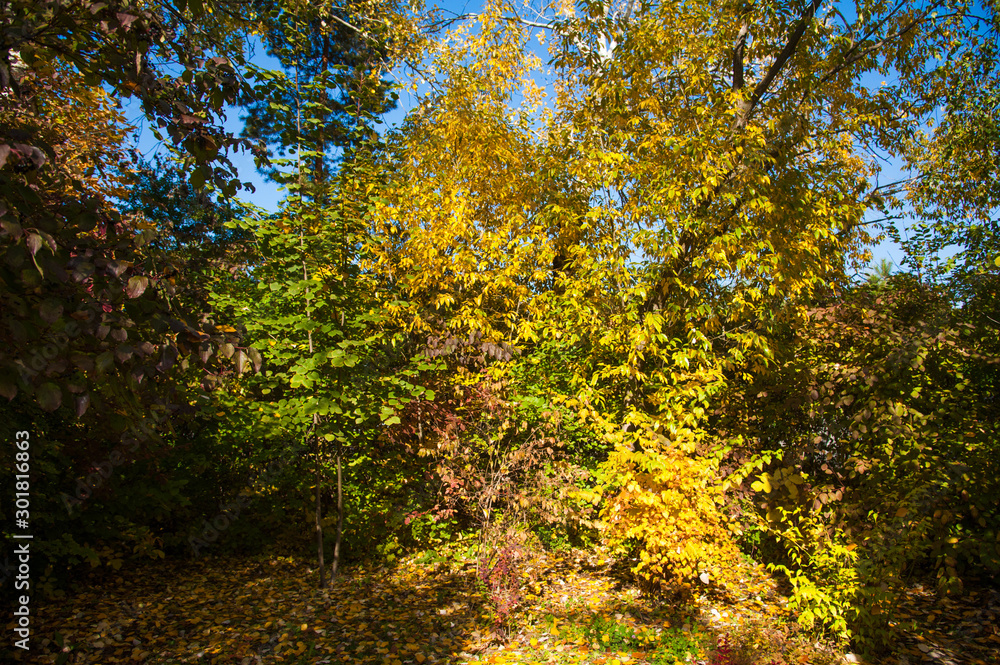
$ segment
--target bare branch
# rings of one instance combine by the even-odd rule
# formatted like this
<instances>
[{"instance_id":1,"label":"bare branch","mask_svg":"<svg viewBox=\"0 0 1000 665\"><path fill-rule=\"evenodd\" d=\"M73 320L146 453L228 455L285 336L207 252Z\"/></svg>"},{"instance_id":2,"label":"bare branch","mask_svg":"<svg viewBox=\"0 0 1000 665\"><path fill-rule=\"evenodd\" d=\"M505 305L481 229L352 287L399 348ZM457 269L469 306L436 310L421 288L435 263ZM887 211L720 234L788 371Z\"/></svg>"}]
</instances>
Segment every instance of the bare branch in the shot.
<instances>
[{"instance_id":1,"label":"bare branch","mask_svg":"<svg viewBox=\"0 0 1000 665\"><path fill-rule=\"evenodd\" d=\"M366 37L368 36L364 31L342 19L334 13L330 13L326 18L330 18L330 19L355 32L361 35Z\"/></svg>"},{"instance_id":2,"label":"bare branch","mask_svg":"<svg viewBox=\"0 0 1000 665\"><path fill-rule=\"evenodd\" d=\"M822 77L819 83L825 83L848 67L881 48L886 44L890 42L898 39L911 31L931 14L930 10L915 18L909 23L898 31L874 43L863 49L859 49L861 43L855 44L847 53L844 61L839 65L830 70L827 74Z\"/></svg>"},{"instance_id":3,"label":"bare branch","mask_svg":"<svg viewBox=\"0 0 1000 665\"><path fill-rule=\"evenodd\" d=\"M744 84L744 54L749 34L749 30L748 25L743 24L739 32L737 39L737 44L733 50L733 61L732 66L733 70L732 85L732 90L739 90L743 88Z\"/></svg>"},{"instance_id":4,"label":"bare branch","mask_svg":"<svg viewBox=\"0 0 1000 665\"><path fill-rule=\"evenodd\" d=\"M764 77L755 88L749 100L743 104L737 122L737 128L744 128L761 99L768 91L772 83L787 63L794 55L805 31L819 7L822 0L811 0L805 12L790 35L783 49L777 56Z\"/></svg>"}]
</instances>

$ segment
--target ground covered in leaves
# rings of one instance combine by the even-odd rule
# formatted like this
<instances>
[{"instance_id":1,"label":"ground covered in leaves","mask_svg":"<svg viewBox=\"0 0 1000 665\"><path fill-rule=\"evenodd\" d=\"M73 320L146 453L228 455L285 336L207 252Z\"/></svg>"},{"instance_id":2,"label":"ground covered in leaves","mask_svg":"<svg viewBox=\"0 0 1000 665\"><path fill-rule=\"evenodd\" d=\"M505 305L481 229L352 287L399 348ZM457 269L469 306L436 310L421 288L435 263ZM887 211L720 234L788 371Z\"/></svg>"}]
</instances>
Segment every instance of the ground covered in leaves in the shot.
<instances>
[{"instance_id":1,"label":"ground covered in leaves","mask_svg":"<svg viewBox=\"0 0 1000 665\"><path fill-rule=\"evenodd\" d=\"M235 559L215 558L146 567L46 606L34 618L30 652L16 651L12 658L21 662L60 663L330 663L497 665L503 663L552 663L570 665L779 664L852 662L849 654L800 633L775 586L760 570L746 565L741 597L716 598L707 587L685 604L641 593L622 576L622 566L597 552L541 553L519 561L523 582L521 604L507 633L496 625L472 560L429 552L389 568L351 568L326 590L316 589L317 576L308 563L291 558ZM1000 592L975 590L962 598L939 598L924 587L915 587L900 606L899 643L893 654L879 661L901 665L923 663L987 665L1000 662Z\"/></svg>"}]
</instances>

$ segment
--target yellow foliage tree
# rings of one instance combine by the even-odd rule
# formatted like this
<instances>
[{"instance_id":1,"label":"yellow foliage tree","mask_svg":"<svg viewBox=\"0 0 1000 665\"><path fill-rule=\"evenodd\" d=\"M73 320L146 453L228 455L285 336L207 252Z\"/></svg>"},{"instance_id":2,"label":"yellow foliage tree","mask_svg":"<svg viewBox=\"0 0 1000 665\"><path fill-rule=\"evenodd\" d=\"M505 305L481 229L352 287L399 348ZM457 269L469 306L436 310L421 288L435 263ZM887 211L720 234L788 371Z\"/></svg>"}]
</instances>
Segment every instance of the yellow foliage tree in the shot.
<instances>
[{"instance_id":1,"label":"yellow foliage tree","mask_svg":"<svg viewBox=\"0 0 1000 665\"><path fill-rule=\"evenodd\" d=\"M515 6L491 1L475 21L448 32L435 53L437 81L398 135L392 164L396 174L376 214L386 245L379 267L403 285L409 304L398 308L414 329L443 327L510 342L523 351L519 363L558 366L560 378L550 388L607 446L605 515L613 541L638 544L637 573L654 582L724 581L736 550L717 512L723 489L717 459L730 442L713 438L712 416L731 381L771 371L778 328L801 320L814 294L836 287L869 258L866 213L884 205L874 150L899 145L932 103L912 84L929 55L961 34L963 17L935 13L936 6L858 2L851 12L840 6L775 0L750 5L721 0L644 3L586 0L529 19ZM529 43L529 29L545 29L557 78L550 86L555 99L539 99L535 81L544 79ZM899 82L874 88L867 79L874 73Z\"/></svg>"}]
</instances>

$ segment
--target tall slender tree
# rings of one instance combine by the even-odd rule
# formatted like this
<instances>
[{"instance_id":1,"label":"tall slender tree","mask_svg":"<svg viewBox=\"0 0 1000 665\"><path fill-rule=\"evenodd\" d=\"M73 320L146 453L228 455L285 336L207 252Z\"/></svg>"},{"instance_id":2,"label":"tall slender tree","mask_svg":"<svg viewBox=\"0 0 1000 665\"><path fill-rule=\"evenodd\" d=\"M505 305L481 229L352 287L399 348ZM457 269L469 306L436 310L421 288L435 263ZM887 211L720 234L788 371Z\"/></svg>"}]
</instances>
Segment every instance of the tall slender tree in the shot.
<instances>
[{"instance_id":1,"label":"tall slender tree","mask_svg":"<svg viewBox=\"0 0 1000 665\"><path fill-rule=\"evenodd\" d=\"M376 135L374 121L394 106L394 97L383 77L390 67L384 17L398 10L389 2L377 21L353 11L351 4L271 2L260 5L268 52L279 61L280 70L259 72L259 96L247 105L245 135L263 140L279 155L267 175L290 191L278 213L252 227L265 249L250 281L271 288L276 297L258 300L247 322L248 331L257 337L273 371L259 386L265 410L279 408L281 425L305 440L312 456L313 521L321 586L326 581L324 497L329 491L331 473L335 474L336 524L330 574L335 578L341 561L344 515L344 453L374 436L373 424L394 417L390 387L398 383L392 374L401 362L388 333L380 328L378 304L386 298L381 285L359 271L359 257L368 241L366 182L372 175L363 167ZM281 394L281 399L272 403L268 395Z\"/></svg>"},{"instance_id":2,"label":"tall slender tree","mask_svg":"<svg viewBox=\"0 0 1000 665\"><path fill-rule=\"evenodd\" d=\"M362 3L331 1L316 3L302 3L283 0L258 0L257 11L261 17L267 53L278 61L282 74L289 79L289 85L260 87L263 92L246 106L244 136L262 140L281 157L296 153L294 168L284 174L272 169L267 174L278 182L292 178L317 191L332 180L338 162L354 151L370 128L371 119L394 109L396 99L384 77L388 51L386 31L362 16ZM276 72L268 72L266 78L274 77Z\"/></svg>"}]
</instances>

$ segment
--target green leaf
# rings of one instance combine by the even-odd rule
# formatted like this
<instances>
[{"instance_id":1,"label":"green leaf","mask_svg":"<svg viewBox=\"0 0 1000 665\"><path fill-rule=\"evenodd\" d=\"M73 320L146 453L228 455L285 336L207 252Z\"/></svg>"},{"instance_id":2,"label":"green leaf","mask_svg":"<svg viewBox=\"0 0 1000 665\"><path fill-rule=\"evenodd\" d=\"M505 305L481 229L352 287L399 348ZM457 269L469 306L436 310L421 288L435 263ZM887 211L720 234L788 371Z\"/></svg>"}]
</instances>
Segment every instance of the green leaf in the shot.
<instances>
[{"instance_id":1,"label":"green leaf","mask_svg":"<svg viewBox=\"0 0 1000 665\"><path fill-rule=\"evenodd\" d=\"M54 323L63 315L63 307L62 303L55 299L48 299L39 304L39 315L44 321L50 324Z\"/></svg>"},{"instance_id":2,"label":"green leaf","mask_svg":"<svg viewBox=\"0 0 1000 665\"><path fill-rule=\"evenodd\" d=\"M56 383L48 382L38 387L36 391L36 398L40 406L43 410L51 412L56 410L62 405L62 392L60 388Z\"/></svg>"}]
</instances>

